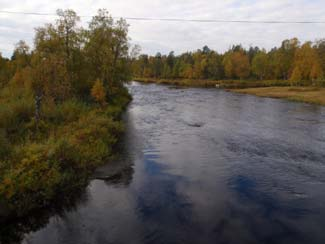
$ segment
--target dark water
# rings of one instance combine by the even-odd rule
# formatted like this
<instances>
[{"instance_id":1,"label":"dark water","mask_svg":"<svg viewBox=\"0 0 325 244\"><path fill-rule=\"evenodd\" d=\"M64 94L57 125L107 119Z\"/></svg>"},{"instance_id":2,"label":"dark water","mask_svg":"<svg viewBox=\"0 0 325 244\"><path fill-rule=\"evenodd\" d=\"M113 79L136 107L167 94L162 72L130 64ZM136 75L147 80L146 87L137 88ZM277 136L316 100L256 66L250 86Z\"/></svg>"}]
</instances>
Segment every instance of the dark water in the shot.
<instances>
[{"instance_id":1,"label":"dark water","mask_svg":"<svg viewBox=\"0 0 325 244\"><path fill-rule=\"evenodd\" d=\"M23 243L69 244L98 243L259 243L325 243L325 109L317 106L229 93L214 89L176 89L166 86L133 84L128 87L135 98L126 113L127 131L125 141L124 156L120 161L98 170L94 179L74 208L67 209L51 216L33 232L24 234Z\"/></svg>"}]
</instances>

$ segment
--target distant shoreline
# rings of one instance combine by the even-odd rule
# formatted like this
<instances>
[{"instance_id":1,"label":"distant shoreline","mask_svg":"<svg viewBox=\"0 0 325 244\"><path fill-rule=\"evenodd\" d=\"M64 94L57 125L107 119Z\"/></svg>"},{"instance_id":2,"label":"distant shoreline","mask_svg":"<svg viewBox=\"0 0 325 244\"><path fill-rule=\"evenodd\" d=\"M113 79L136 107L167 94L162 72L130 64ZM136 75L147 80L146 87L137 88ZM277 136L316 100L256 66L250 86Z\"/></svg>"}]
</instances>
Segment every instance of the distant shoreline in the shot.
<instances>
[{"instance_id":1,"label":"distant shoreline","mask_svg":"<svg viewBox=\"0 0 325 244\"><path fill-rule=\"evenodd\" d=\"M320 105L325 106L325 88L311 87L264 87L262 88L257 88L235 89L231 89L230 91L238 93L245 94L253 95L261 97L266 97L284 99L297 102L301 102Z\"/></svg>"},{"instance_id":2,"label":"distant shoreline","mask_svg":"<svg viewBox=\"0 0 325 244\"><path fill-rule=\"evenodd\" d=\"M321 105L325 106L325 88L310 86L291 86L290 81L284 80L215 80L206 80L184 79L167 79L145 78L135 78L132 80L144 83L149 83L164 84L181 86L186 87L202 87L213 88L213 87L225 89L229 91L243 94L256 95L254 96L286 99L291 101L309 103L314 104Z\"/></svg>"}]
</instances>

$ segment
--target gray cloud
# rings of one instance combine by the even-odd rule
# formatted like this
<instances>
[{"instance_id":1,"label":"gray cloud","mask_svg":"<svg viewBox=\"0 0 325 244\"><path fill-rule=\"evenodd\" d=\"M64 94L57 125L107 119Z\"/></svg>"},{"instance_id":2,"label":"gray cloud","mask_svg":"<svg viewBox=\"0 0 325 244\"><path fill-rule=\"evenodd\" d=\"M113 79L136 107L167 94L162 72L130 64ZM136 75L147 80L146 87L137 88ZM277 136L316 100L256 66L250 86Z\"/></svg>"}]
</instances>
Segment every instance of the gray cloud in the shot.
<instances>
[{"instance_id":1,"label":"gray cloud","mask_svg":"<svg viewBox=\"0 0 325 244\"><path fill-rule=\"evenodd\" d=\"M202 1L192 0L109 0L87 0L83 1L77 0L62 0L52 1L32 0L28 1L20 0L15 1L0 0L0 10L53 13L59 8L72 8L80 15L94 15L98 8L106 8L114 16L133 17L180 18L194 19L271 20L300 21L325 20L324 12L325 4L324 0L274 0L270 1L246 0L206 0ZM141 44L143 52L153 54L157 52L167 53L173 49L177 53L200 48L204 45L219 51L223 51L233 44L242 44L246 47L256 45L269 49L280 44L282 40L293 37L298 37L301 41L312 40L325 37L325 25L318 24L310 25L278 24L249 24L227 23L194 23L190 22L182 23L178 22L140 21L129 21L131 42ZM0 52L7 56L11 54L14 44L20 39L25 39L28 43L32 44L34 28L45 23L53 21L56 17L42 16L28 16L0 14ZM86 25L90 18L82 18L82 25Z\"/></svg>"}]
</instances>

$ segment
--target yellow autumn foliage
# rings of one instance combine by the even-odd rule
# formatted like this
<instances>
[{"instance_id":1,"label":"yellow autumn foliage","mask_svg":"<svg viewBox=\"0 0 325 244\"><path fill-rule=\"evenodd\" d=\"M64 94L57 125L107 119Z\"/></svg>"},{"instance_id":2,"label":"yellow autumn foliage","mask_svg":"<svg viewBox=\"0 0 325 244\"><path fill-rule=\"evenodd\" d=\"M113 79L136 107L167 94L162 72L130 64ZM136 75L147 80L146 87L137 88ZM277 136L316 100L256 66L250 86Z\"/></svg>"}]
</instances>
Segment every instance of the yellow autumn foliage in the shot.
<instances>
[{"instance_id":1,"label":"yellow autumn foliage","mask_svg":"<svg viewBox=\"0 0 325 244\"><path fill-rule=\"evenodd\" d=\"M91 90L91 94L95 101L102 105L105 105L106 103L106 90L102 81L98 79L97 79L94 84Z\"/></svg>"}]
</instances>

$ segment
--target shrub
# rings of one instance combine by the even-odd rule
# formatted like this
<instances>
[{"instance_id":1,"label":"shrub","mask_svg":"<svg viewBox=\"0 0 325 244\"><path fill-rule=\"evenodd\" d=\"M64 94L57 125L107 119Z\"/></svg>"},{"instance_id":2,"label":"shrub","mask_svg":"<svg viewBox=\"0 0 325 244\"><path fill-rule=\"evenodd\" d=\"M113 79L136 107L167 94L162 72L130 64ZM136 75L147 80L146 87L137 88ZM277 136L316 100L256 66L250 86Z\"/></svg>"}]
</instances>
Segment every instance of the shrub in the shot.
<instances>
[{"instance_id":1,"label":"shrub","mask_svg":"<svg viewBox=\"0 0 325 244\"><path fill-rule=\"evenodd\" d=\"M57 125L59 124L63 124L75 121L79 119L80 115L85 113L89 111L90 107L86 104L76 99L71 99L66 101L65 101L57 105L50 101L47 101L43 106L42 111L42 115L43 119L53 123Z\"/></svg>"},{"instance_id":2,"label":"shrub","mask_svg":"<svg viewBox=\"0 0 325 244\"><path fill-rule=\"evenodd\" d=\"M59 133L58 136L65 139L61 142L61 146L64 145L69 149L69 156L68 161L73 162L75 167L90 168L104 162L102 161L111 155L113 145L117 142L118 136L123 130L121 122L112 121L112 118L106 116L102 111L98 110L99 111L93 111L84 115L77 121L63 127Z\"/></svg>"},{"instance_id":3,"label":"shrub","mask_svg":"<svg viewBox=\"0 0 325 244\"><path fill-rule=\"evenodd\" d=\"M15 141L19 140L20 141L25 137L27 130L26 125L30 120L33 116L34 112L33 102L31 97L21 97L4 104L0 108L0 128L5 128L6 131L11 141Z\"/></svg>"},{"instance_id":4,"label":"shrub","mask_svg":"<svg viewBox=\"0 0 325 244\"><path fill-rule=\"evenodd\" d=\"M30 144L30 145L23 147L19 153L15 158L13 164L5 173L2 180L2 184L0 186L0 195L2 199L6 199L10 208L15 210L16 213L20 214L39 206L42 206L52 198L60 182L60 175L58 166L50 162L48 158L48 145Z\"/></svg>"}]
</instances>

